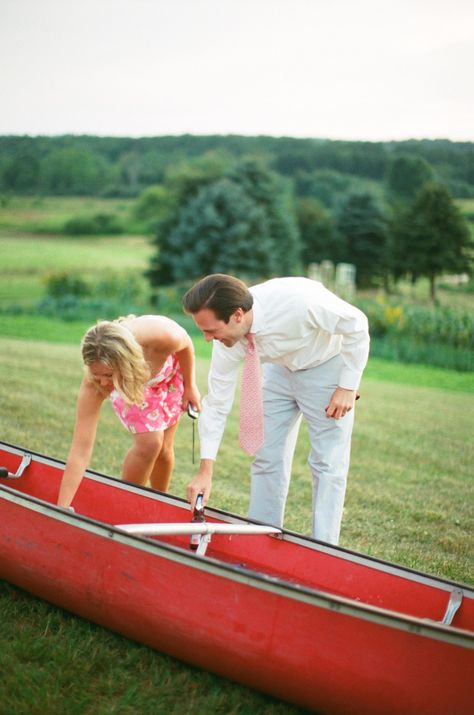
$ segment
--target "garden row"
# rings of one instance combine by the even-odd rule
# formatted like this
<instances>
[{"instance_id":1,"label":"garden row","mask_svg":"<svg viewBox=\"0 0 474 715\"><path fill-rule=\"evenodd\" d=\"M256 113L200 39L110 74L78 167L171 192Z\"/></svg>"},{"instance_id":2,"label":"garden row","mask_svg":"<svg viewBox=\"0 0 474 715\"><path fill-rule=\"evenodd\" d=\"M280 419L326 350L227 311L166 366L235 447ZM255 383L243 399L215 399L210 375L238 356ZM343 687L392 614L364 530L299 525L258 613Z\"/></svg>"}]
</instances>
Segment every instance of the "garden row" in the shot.
<instances>
[{"instance_id":1,"label":"garden row","mask_svg":"<svg viewBox=\"0 0 474 715\"><path fill-rule=\"evenodd\" d=\"M414 304L400 297L392 298L379 297L358 299L354 301L368 316L372 341L371 355L403 362L424 364L464 371L474 370L474 314L467 309L442 306L426 306ZM117 272L104 270L99 278L90 278L74 272L60 272L51 274L46 282L46 295L39 301L28 304L4 304L0 311L5 316L33 315L69 321L94 321L98 318L113 319L122 314L156 312L171 316L181 323L192 333L197 334L193 322L181 312L181 298L189 284L159 289L152 295L147 284L138 271Z\"/></svg>"}]
</instances>

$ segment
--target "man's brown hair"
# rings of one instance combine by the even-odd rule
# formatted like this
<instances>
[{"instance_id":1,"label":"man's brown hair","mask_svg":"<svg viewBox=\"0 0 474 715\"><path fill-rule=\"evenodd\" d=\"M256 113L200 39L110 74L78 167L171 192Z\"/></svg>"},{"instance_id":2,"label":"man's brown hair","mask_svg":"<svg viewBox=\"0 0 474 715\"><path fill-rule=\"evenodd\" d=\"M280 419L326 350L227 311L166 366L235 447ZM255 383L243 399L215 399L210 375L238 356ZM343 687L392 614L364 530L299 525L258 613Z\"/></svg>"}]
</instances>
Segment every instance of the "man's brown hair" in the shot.
<instances>
[{"instance_id":1,"label":"man's brown hair","mask_svg":"<svg viewBox=\"0 0 474 715\"><path fill-rule=\"evenodd\" d=\"M188 314L194 314L203 309L208 309L213 311L218 319L228 323L230 316L240 307L246 312L252 308L253 298L246 285L240 279L224 274L212 274L197 282L184 296L182 302L184 311Z\"/></svg>"}]
</instances>

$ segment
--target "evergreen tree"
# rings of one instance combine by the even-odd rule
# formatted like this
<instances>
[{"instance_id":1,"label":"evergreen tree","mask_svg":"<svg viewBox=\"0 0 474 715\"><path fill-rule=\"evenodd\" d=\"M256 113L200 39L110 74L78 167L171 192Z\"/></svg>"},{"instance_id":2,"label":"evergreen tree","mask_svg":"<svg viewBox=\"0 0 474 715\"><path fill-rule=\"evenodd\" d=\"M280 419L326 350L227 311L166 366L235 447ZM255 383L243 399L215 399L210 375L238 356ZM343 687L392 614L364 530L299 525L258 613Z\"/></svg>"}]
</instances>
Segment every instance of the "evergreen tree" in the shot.
<instances>
[{"instance_id":1,"label":"evergreen tree","mask_svg":"<svg viewBox=\"0 0 474 715\"><path fill-rule=\"evenodd\" d=\"M318 263L324 260L338 261L341 254L341 249L338 241L334 223L330 213L316 200L309 198L303 198L297 204L297 217L302 247L302 262L306 269L312 263Z\"/></svg>"},{"instance_id":2,"label":"evergreen tree","mask_svg":"<svg viewBox=\"0 0 474 715\"><path fill-rule=\"evenodd\" d=\"M177 278L174 274L173 249L170 242L170 238L177 221L177 216L173 213L158 221L156 230L156 234L152 242L156 249L150 260L150 268L143 273L152 286L160 286L171 285L176 282Z\"/></svg>"},{"instance_id":3,"label":"evergreen tree","mask_svg":"<svg viewBox=\"0 0 474 715\"><path fill-rule=\"evenodd\" d=\"M228 166L230 161L229 156L222 152L210 152L189 162L181 161L167 171L164 184L159 187L161 198L166 197L166 203L161 202L159 207L156 201L156 191L154 197L148 197L143 194L137 202L137 211L142 206L142 202L148 207L147 218L149 225L154 222L156 226L156 234L152 244L157 248L151 259L149 269L145 274L152 286L170 285L179 280L175 272L175 263L176 237L174 233L182 217L182 210L198 196L199 191L222 178L224 171ZM150 203L155 203L155 215Z\"/></svg>"},{"instance_id":4,"label":"evergreen tree","mask_svg":"<svg viewBox=\"0 0 474 715\"><path fill-rule=\"evenodd\" d=\"M216 166L206 169L194 163L188 172L184 167L170 175L168 185L173 187L177 210L159 224L155 244L157 248L147 275L153 285L164 285L214 272L236 273L247 278L261 278L271 275L291 275L299 270L299 234L291 206L288 187L272 172L256 160L244 160L225 172L224 177L212 181Z\"/></svg>"},{"instance_id":5,"label":"evergreen tree","mask_svg":"<svg viewBox=\"0 0 474 715\"><path fill-rule=\"evenodd\" d=\"M292 205L289 185L283 181L281 177L271 171L260 161L253 159L247 159L237 163L226 175L242 187L247 195L264 211L268 224L269 232L273 242L274 261L278 275L293 275L300 271L301 263L300 253L301 249L300 239Z\"/></svg>"},{"instance_id":6,"label":"evergreen tree","mask_svg":"<svg viewBox=\"0 0 474 715\"><path fill-rule=\"evenodd\" d=\"M275 271L275 256L265 211L248 196L242 187L228 179L223 179L203 189L180 212L178 223L170 233L165 253L162 248L161 255L169 265L171 282L198 278L206 274L218 272L236 274L247 279L257 278L271 274Z\"/></svg>"},{"instance_id":7,"label":"evergreen tree","mask_svg":"<svg viewBox=\"0 0 474 715\"><path fill-rule=\"evenodd\" d=\"M318 200L325 206L329 208L333 208L341 197L350 190L355 181L355 178L330 169L318 169L311 172L297 172L295 177L296 191L297 195L303 197L310 197Z\"/></svg>"},{"instance_id":8,"label":"evergreen tree","mask_svg":"<svg viewBox=\"0 0 474 715\"><path fill-rule=\"evenodd\" d=\"M459 273L465 272L470 273L472 260L469 254L472 249L472 243L467 222L453 201L446 187L435 184L428 184L420 192L410 207L400 213L394 227L394 255L397 274L409 273L415 278L425 275L429 280L432 301L436 298L435 285L436 277L446 272Z\"/></svg>"},{"instance_id":9,"label":"evergreen tree","mask_svg":"<svg viewBox=\"0 0 474 715\"><path fill-rule=\"evenodd\" d=\"M167 170L165 176L165 186L175 198L175 202L178 207L182 207L188 202L195 197L202 187L207 186L223 178L226 171L236 162L226 151L209 151L202 155L189 160L182 160L176 164L171 165Z\"/></svg>"},{"instance_id":10,"label":"evergreen tree","mask_svg":"<svg viewBox=\"0 0 474 715\"><path fill-rule=\"evenodd\" d=\"M350 193L340 208L337 217L337 227L343 246L341 259L345 261L354 264L357 270L356 281L359 286L370 286L378 279L383 279L386 283L388 271L388 226L386 214L371 193Z\"/></svg>"}]
</instances>

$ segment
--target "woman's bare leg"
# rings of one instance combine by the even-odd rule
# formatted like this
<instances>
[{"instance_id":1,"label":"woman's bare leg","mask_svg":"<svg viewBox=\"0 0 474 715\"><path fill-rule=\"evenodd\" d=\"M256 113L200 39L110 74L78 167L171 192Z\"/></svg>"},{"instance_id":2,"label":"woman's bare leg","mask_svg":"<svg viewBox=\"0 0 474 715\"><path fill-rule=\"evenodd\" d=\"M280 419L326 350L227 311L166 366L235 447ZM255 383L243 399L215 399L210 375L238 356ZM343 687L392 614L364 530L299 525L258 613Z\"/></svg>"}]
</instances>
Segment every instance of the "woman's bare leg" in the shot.
<instances>
[{"instance_id":1,"label":"woman's bare leg","mask_svg":"<svg viewBox=\"0 0 474 715\"><path fill-rule=\"evenodd\" d=\"M142 486L146 485L153 469L157 458L163 446L163 432L147 432L134 435L134 443L127 453L124 460L122 473L123 479Z\"/></svg>"},{"instance_id":2,"label":"woman's bare leg","mask_svg":"<svg viewBox=\"0 0 474 715\"><path fill-rule=\"evenodd\" d=\"M160 434L164 435L162 446L153 466L150 476L150 480L152 488L164 492L168 491L175 460L174 449L174 438L176 430L178 426L178 422Z\"/></svg>"}]
</instances>

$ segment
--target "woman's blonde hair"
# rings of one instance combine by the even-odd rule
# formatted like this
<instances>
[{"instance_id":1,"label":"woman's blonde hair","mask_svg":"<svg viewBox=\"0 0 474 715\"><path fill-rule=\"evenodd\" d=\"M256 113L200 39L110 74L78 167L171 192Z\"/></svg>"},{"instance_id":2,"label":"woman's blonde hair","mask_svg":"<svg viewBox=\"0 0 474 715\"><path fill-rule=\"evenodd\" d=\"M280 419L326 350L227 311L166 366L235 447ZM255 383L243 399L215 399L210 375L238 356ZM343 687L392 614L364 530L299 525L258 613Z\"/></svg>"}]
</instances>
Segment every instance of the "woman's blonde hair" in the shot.
<instances>
[{"instance_id":1,"label":"woman's blonde hair","mask_svg":"<svg viewBox=\"0 0 474 715\"><path fill-rule=\"evenodd\" d=\"M82 356L88 377L92 380L89 368L92 363L97 362L103 363L113 371L113 383L115 388L128 404L142 404L144 397L144 386L150 378L150 368L144 357L142 348L131 331L122 324L124 318L120 318L116 321L99 321L87 331L82 340L81 346Z\"/></svg>"}]
</instances>

